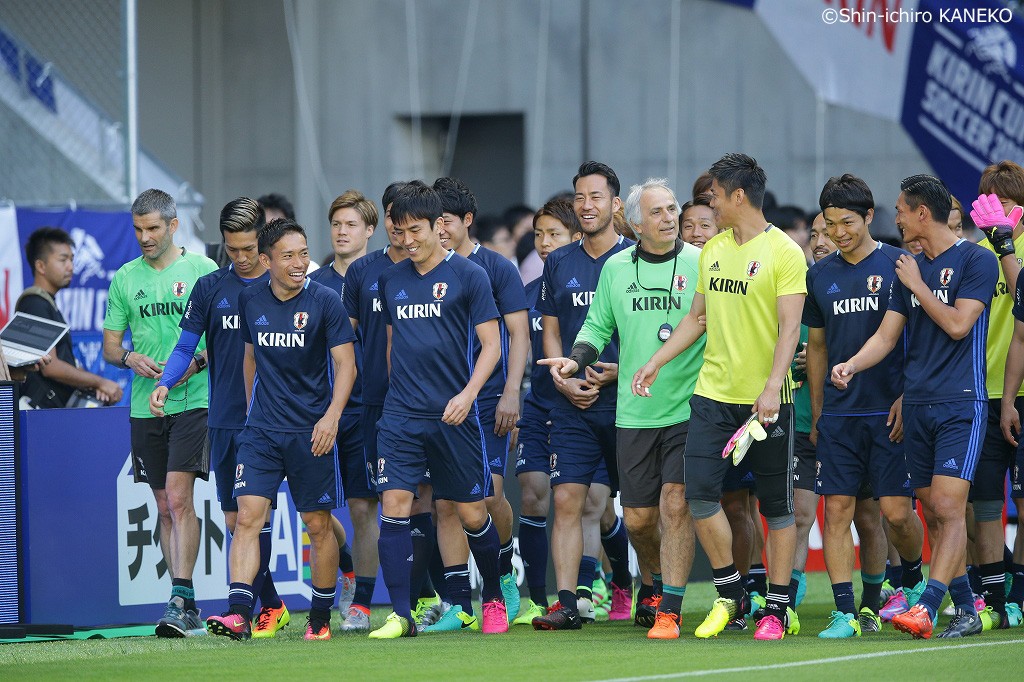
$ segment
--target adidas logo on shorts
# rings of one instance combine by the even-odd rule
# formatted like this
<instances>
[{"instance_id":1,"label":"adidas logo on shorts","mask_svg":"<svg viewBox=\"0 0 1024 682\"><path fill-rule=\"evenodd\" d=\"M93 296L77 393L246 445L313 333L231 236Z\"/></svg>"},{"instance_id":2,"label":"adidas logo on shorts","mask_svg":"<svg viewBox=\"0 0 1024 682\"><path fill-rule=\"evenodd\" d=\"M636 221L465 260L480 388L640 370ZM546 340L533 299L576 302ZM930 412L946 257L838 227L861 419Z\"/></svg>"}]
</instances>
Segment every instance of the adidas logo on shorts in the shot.
<instances>
[{"instance_id":1,"label":"adidas logo on shorts","mask_svg":"<svg viewBox=\"0 0 1024 682\"><path fill-rule=\"evenodd\" d=\"M629 287L627 288L626 293L629 294L634 293L638 293L639 291L638 287L636 283L631 283Z\"/></svg>"},{"instance_id":2,"label":"adidas logo on shorts","mask_svg":"<svg viewBox=\"0 0 1024 682\"><path fill-rule=\"evenodd\" d=\"M490 466L495 467L499 467L501 466L501 462L500 458L493 458L489 463Z\"/></svg>"},{"instance_id":3,"label":"adidas logo on shorts","mask_svg":"<svg viewBox=\"0 0 1024 682\"><path fill-rule=\"evenodd\" d=\"M949 458L943 465L943 469L957 469L958 466L954 458Z\"/></svg>"},{"instance_id":4,"label":"adidas logo on shorts","mask_svg":"<svg viewBox=\"0 0 1024 682\"><path fill-rule=\"evenodd\" d=\"M774 438L785 436L785 432L780 425L775 427L777 428L771 433L771 437Z\"/></svg>"},{"instance_id":5,"label":"adidas logo on shorts","mask_svg":"<svg viewBox=\"0 0 1024 682\"><path fill-rule=\"evenodd\" d=\"M832 284L827 291L827 294L836 294L840 293L840 289L836 283L832 283Z\"/></svg>"},{"instance_id":6,"label":"adidas logo on shorts","mask_svg":"<svg viewBox=\"0 0 1024 682\"><path fill-rule=\"evenodd\" d=\"M476 494L480 494L481 490L480 485L476 483L471 491L471 494L476 495Z\"/></svg>"},{"instance_id":7,"label":"adidas logo on shorts","mask_svg":"<svg viewBox=\"0 0 1024 682\"><path fill-rule=\"evenodd\" d=\"M137 301L142 299L146 297L146 295L143 289L140 289L134 297L134 300Z\"/></svg>"},{"instance_id":8,"label":"adidas logo on shorts","mask_svg":"<svg viewBox=\"0 0 1024 682\"><path fill-rule=\"evenodd\" d=\"M329 494L326 493L321 496L317 502L319 504L330 504L333 500Z\"/></svg>"},{"instance_id":9,"label":"adidas logo on shorts","mask_svg":"<svg viewBox=\"0 0 1024 682\"><path fill-rule=\"evenodd\" d=\"M225 309L230 308L230 304L227 298L222 298L218 303L216 307L219 309Z\"/></svg>"}]
</instances>

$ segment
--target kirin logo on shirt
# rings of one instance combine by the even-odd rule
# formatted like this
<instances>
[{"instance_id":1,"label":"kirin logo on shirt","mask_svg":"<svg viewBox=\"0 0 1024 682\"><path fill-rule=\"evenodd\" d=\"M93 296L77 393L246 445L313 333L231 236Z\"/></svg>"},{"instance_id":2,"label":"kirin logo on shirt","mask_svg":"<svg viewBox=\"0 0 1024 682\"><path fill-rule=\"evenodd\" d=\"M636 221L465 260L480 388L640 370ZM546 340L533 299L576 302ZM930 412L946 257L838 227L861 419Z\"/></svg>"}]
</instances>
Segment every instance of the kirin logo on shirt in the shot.
<instances>
[{"instance_id":1,"label":"kirin logo on shirt","mask_svg":"<svg viewBox=\"0 0 1024 682\"><path fill-rule=\"evenodd\" d=\"M747 266L746 272L747 276L752 278L757 274L760 269L761 265L759 261L750 261Z\"/></svg>"},{"instance_id":2,"label":"kirin logo on shirt","mask_svg":"<svg viewBox=\"0 0 1024 682\"><path fill-rule=\"evenodd\" d=\"M673 287L676 291L681 292L685 290L688 282L687 278L683 275L675 275L673 283Z\"/></svg>"},{"instance_id":3,"label":"kirin logo on shirt","mask_svg":"<svg viewBox=\"0 0 1024 682\"><path fill-rule=\"evenodd\" d=\"M943 268L940 272L940 284L944 287L948 286L952 279L954 272L954 268Z\"/></svg>"},{"instance_id":4,"label":"kirin logo on shirt","mask_svg":"<svg viewBox=\"0 0 1024 682\"><path fill-rule=\"evenodd\" d=\"M883 280L882 276L878 275L871 275L866 279L867 284L867 288L869 292L873 294L878 293L881 288Z\"/></svg>"},{"instance_id":5,"label":"kirin logo on shirt","mask_svg":"<svg viewBox=\"0 0 1024 682\"><path fill-rule=\"evenodd\" d=\"M172 286L172 292L174 296L180 298L184 296L187 290L187 283L183 281L176 281Z\"/></svg>"},{"instance_id":6,"label":"kirin logo on shirt","mask_svg":"<svg viewBox=\"0 0 1024 682\"><path fill-rule=\"evenodd\" d=\"M435 299L439 301L443 299L446 294L448 287L447 283L443 282L438 282L433 285L432 289L432 293Z\"/></svg>"},{"instance_id":7,"label":"kirin logo on shirt","mask_svg":"<svg viewBox=\"0 0 1024 682\"><path fill-rule=\"evenodd\" d=\"M303 330L307 324L309 316L307 312L296 312L293 317L293 323L296 330Z\"/></svg>"}]
</instances>

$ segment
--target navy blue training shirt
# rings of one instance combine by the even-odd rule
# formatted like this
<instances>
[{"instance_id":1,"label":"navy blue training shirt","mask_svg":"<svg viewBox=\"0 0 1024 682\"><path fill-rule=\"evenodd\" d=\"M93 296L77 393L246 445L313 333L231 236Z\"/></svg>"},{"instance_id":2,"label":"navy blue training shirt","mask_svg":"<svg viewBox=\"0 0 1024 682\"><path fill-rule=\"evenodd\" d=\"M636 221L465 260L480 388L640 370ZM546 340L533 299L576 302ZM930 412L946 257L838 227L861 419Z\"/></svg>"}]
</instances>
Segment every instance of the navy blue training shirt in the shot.
<instances>
[{"instance_id":1,"label":"navy blue training shirt","mask_svg":"<svg viewBox=\"0 0 1024 682\"><path fill-rule=\"evenodd\" d=\"M934 322L898 278L894 282L889 304L890 309L908 318L908 343L904 403L931 404L951 401L987 400L986 379L986 344L989 306L998 277L998 262L994 253L960 238L955 244L932 261L922 253L915 256L924 282L940 301L952 307L959 298L979 300L985 304L985 309L967 335L959 341L954 340Z\"/></svg>"},{"instance_id":2,"label":"navy blue training shirt","mask_svg":"<svg viewBox=\"0 0 1024 682\"><path fill-rule=\"evenodd\" d=\"M348 315L358 323L356 333L362 348L362 404L379 406L384 404L389 385L387 358L387 332L378 290L378 279L380 274L395 264L387 253L390 246L367 254L351 264L346 276L342 299Z\"/></svg>"},{"instance_id":3,"label":"navy blue training shirt","mask_svg":"<svg viewBox=\"0 0 1024 682\"><path fill-rule=\"evenodd\" d=\"M332 399L334 369L330 354L331 348L355 341L355 336L341 301L334 291L307 278L302 292L287 301L281 301L274 295L270 285L251 287L239 295L239 316L243 341L253 345L256 363L256 374L247 425L283 432L308 432L324 415Z\"/></svg>"},{"instance_id":4,"label":"navy blue training shirt","mask_svg":"<svg viewBox=\"0 0 1024 682\"><path fill-rule=\"evenodd\" d=\"M500 316L529 309L519 270L506 258L478 244L467 259L482 267L488 275L493 298ZM498 399L503 392L507 376L509 337L503 318L499 316L499 327L501 343L501 359L479 394L479 399ZM478 341L474 347L474 356L479 354L480 346Z\"/></svg>"},{"instance_id":5,"label":"navy blue training shirt","mask_svg":"<svg viewBox=\"0 0 1024 682\"><path fill-rule=\"evenodd\" d=\"M851 358L877 330L888 308L890 291L896 276L895 265L899 256L908 252L877 241L877 247L858 264L851 264L837 251L812 266L807 274L807 294L802 323L813 328L824 328L827 353L826 376L832 367ZM886 414L904 389L904 359L906 336L905 332L894 349L882 362L866 371L844 391L839 390L826 378L822 413L837 416Z\"/></svg>"},{"instance_id":6,"label":"navy blue training shirt","mask_svg":"<svg viewBox=\"0 0 1024 682\"><path fill-rule=\"evenodd\" d=\"M363 368L362 345L357 334L354 349L358 373L348 402L345 408L346 413L354 414L361 412L362 398L362 374ZM339 298L343 298L343 291L346 284L346 278L338 273L331 264L318 269L309 275L309 279L324 285L335 291L339 296Z\"/></svg>"},{"instance_id":7,"label":"navy blue training shirt","mask_svg":"<svg viewBox=\"0 0 1024 682\"><path fill-rule=\"evenodd\" d=\"M206 334L210 391L208 418L208 426L215 428L242 428L246 420L245 390L242 367L244 352L244 344L240 329L238 310L239 294L253 285L266 286L269 279L268 273L251 280L244 280L236 274L232 264L200 277L193 287L183 315L179 324L180 328L198 335Z\"/></svg>"},{"instance_id":8,"label":"navy blue training shirt","mask_svg":"<svg viewBox=\"0 0 1024 682\"><path fill-rule=\"evenodd\" d=\"M573 343L584 322L596 289L602 267L610 256L632 246L635 242L620 236L611 249L597 259L592 258L584 248L582 239L557 249L547 257L543 270L541 291L537 306L541 314L558 318L563 356L569 357ZM587 409L591 411L604 410L614 410L616 406L616 386L612 384L601 388L597 400ZM618 336L617 331L599 357L601 362L618 363ZM556 390L554 407L576 409L563 394ZM581 371L576 378L584 378L585 374Z\"/></svg>"},{"instance_id":9,"label":"navy blue training shirt","mask_svg":"<svg viewBox=\"0 0 1024 682\"><path fill-rule=\"evenodd\" d=\"M411 259L384 270L378 280L385 322L392 327L391 368L391 387L384 402L384 413L440 419L449 401L465 389L478 357L474 351L477 340L475 326L499 317L492 297L490 281L482 268L451 250L444 260L425 275L418 274Z\"/></svg>"},{"instance_id":10,"label":"navy blue training shirt","mask_svg":"<svg viewBox=\"0 0 1024 682\"><path fill-rule=\"evenodd\" d=\"M531 376L530 389L523 401L529 403L544 413L549 412L554 403L556 392L548 366L537 365L537 360L544 358L543 339L542 314L537 308L541 288L542 278L538 277L526 285L525 290L527 300L530 306L529 312L532 355L533 361L530 374Z\"/></svg>"}]
</instances>

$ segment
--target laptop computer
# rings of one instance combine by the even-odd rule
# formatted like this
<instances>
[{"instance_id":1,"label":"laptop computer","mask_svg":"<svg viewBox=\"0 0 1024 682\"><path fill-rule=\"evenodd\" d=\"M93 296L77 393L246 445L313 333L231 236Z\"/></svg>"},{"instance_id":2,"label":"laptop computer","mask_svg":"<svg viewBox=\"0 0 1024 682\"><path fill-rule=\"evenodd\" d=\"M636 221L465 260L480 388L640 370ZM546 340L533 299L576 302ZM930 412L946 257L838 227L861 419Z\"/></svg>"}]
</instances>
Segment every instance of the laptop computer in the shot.
<instances>
[{"instance_id":1,"label":"laptop computer","mask_svg":"<svg viewBox=\"0 0 1024 682\"><path fill-rule=\"evenodd\" d=\"M21 367L35 364L44 355L50 352L68 331L68 325L44 318L16 311L4 328L0 332L0 341L7 364L12 367Z\"/></svg>"}]
</instances>

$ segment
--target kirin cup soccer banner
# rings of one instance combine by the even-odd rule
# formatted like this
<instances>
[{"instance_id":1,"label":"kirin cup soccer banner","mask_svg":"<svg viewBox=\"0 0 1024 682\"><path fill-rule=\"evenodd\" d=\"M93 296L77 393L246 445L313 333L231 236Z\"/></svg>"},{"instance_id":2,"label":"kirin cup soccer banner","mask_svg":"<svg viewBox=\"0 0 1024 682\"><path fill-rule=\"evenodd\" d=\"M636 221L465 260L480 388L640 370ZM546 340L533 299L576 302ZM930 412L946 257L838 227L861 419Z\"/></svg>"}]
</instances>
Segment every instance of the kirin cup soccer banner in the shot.
<instances>
[{"instance_id":1,"label":"kirin cup soccer banner","mask_svg":"<svg viewBox=\"0 0 1024 682\"><path fill-rule=\"evenodd\" d=\"M1024 18L996 0L842 0L762 0L743 2L728 3L753 9L822 101L900 122L937 174L966 205L976 196L981 172L987 165L1006 159L1024 163ZM908 175L925 169L908 169Z\"/></svg>"}]
</instances>

